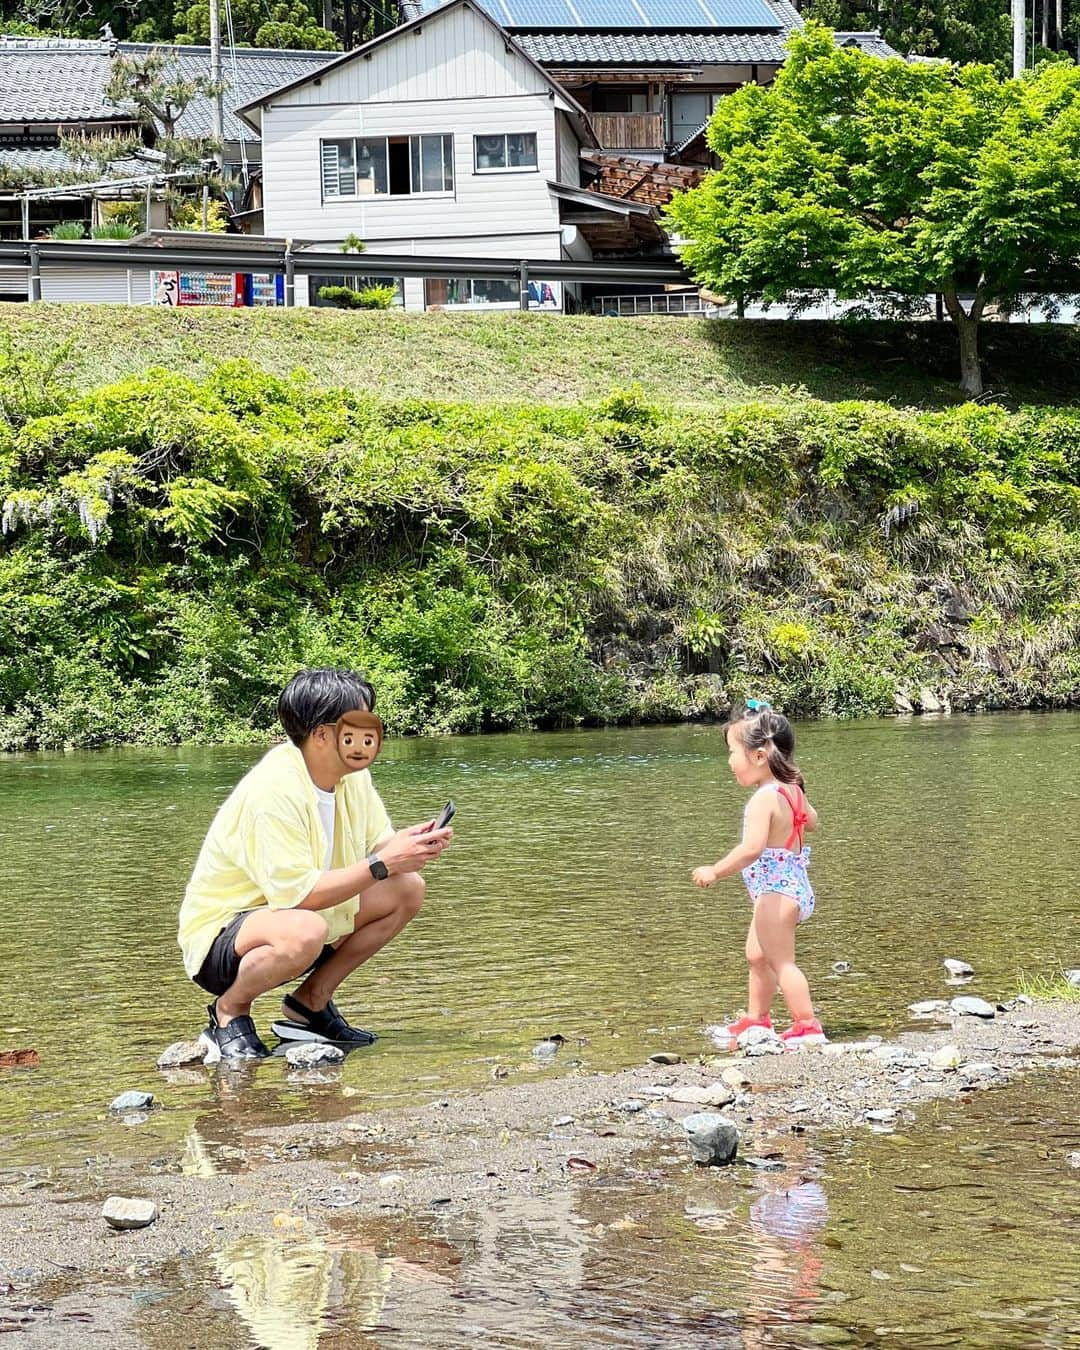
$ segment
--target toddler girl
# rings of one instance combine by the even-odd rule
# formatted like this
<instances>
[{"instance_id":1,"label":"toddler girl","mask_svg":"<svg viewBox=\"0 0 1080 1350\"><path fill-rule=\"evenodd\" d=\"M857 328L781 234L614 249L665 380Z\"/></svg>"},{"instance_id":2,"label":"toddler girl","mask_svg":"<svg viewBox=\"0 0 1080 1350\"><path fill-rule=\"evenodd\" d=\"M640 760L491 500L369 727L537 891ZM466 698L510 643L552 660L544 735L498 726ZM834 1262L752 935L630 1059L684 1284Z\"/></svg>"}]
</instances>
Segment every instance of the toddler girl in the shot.
<instances>
[{"instance_id":1,"label":"toddler girl","mask_svg":"<svg viewBox=\"0 0 1080 1350\"><path fill-rule=\"evenodd\" d=\"M695 885L705 888L741 870L754 910L745 948L750 969L748 1015L722 1029L732 1040L754 1025L772 1029L770 1008L778 983L794 1023L780 1038L790 1047L825 1043L826 1038L813 1010L807 981L795 961L795 930L814 910L814 896L807 873L810 849L803 844L804 832L817 828L817 813L806 799L802 776L794 760L794 736L789 720L761 700L752 700L724 727L731 771L740 786L755 789L745 809L742 841L715 865L696 868L692 874Z\"/></svg>"}]
</instances>

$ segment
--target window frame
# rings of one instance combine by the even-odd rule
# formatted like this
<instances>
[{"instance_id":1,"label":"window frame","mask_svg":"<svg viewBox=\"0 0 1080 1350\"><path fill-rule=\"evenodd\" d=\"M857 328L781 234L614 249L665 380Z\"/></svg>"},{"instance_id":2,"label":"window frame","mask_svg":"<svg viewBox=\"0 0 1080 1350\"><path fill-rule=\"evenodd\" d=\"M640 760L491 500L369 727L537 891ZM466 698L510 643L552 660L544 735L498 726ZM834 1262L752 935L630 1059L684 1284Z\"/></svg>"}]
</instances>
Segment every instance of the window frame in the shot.
<instances>
[{"instance_id":1,"label":"window frame","mask_svg":"<svg viewBox=\"0 0 1080 1350\"><path fill-rule=\"evenodd\" d=\"M473 150L474 175L539 173L539 154L538 133L534 131L473 133ZM511 165L507 163L501 166L483 168L478 165L479 140L499 138L503 141L503 153L505 161L509 159L508 139L512 136L532 137L535 162L530 165Z\"/></svg>"},{"instance_id":2,"label":"window frame","mask_svg":"<svg viewBox=\"0 0 1080 1350\"><path fill-rule=\"evenodd\" d=\"M453 198L456 194L456 157L455 136L451 130L399 135L353 135L320 137L318 160L320 176L320 200L323 205L335 202L377 202L391 200L401 201L413 198ZM422 140L437 138L443 140L443 178L449 177L451 187L438 190L413 190L414 157L423 155ZM352 145L352 166L353 194L326 192L325 158L327 146L339 146L344 142ZM383 174L387 187L387 191L359 192L359 146L361 142L373 143L381 142L383 146ZM390 162L389 145L391 141L404 141L408 146L410 191L403 193L390 192Z\"/></svg>"}]
</instances>

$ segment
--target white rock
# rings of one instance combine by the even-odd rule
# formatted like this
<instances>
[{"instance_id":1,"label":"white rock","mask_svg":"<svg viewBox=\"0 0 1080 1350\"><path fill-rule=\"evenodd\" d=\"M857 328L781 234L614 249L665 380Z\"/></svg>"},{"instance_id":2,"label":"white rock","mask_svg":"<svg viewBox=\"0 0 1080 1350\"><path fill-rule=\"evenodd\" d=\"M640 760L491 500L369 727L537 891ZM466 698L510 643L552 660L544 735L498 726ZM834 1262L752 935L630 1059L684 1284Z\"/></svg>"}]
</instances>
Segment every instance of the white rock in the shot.
<instances>
[{"instance_id":1,"label":"white rock","mask_svg":"<svg viewBox=\"0 0 1080 1350\"><path fill-rule=\"evenodd\" d=\"M960 1065L958 1069L959 1076L967 1080L973 1080L981 1078L989 1078L997 1076L999 1071L993 1063L987 1062L968 1062Z\"/></svg>"},{"instance_id":2,"label":"white rock","mask_svg":"<svg viewBox=\"0 0 1080 1350\"><path fill-rule=\"evenodd\" d=\"M864 1116L867 1121L878 1123L886 1123L895 1120L897 1116L897 1111L892 1108L882 1108L864 1111Z\"/></svg>"},{"instance_id":3,"label":"white rock","mask_svg":"<svg viewBox=\"0 0 1080 1350\"><path fill-rule=\"evenodd\" d=\"M1066 1160L1071 1167L1076 1168L1080 1168L1080 1150L1067 1155Z\"/></svg>"},{"instance_id":4,"label":"white rock","mask_svg":"<svg viewBox=\"0 0 1080 1350\"><path fill-rule=\"evenodd\" d=\"M752 1026L742 1033L737 1039L739 1049L748 1050L751 1046L772 1041L779 1041L779 1037L775 1030L761 1026Z\"/></svg>"},{"instance_id":5,"label":"white rock","mask_svg":"<svg viewBox=\"0 0 1080 1350\"><path fill-rule=\"evenodd\" d=\"M104 1202L101 1213L104 1220L113 1228L119 1230L131 1230L150 1226L158 1217L157 1205L148 1199L128 1198L117 1196L110 1196Z\"/></svg>"},{"instance_id":6,"label":"white rock","mask_svg":"<svg viewBox=\"0 0 1080 1350\"><path fill-rule=\"evenodd\" d=\"M160 1069L178 1067L204 1061L206 1053L206 1045L201 1039L194 1041L177 1041L165 1049L156 1061L156 1066Z\"/></svg>"},{"instance_id":7,"label":"white rock","mask_svg":"<svg viewBox=\"0 0 1080 1350\"><path fill-rule=\"evenodd\" d=\"M943 711L944 706L933 691L928 687L924 687L919 691L918 702L921 709L924 713L938 713Z\"/></svg>"},{"instance_id":8,"label":"white rock","mask_svg":"<svg viewBox=\"0 0 1080 1350\"><path fill-rule=\"evenodd\" d=\"M669 1099L675 1102L714 1107L721 1107L731 1104L735 1098L735 1092L724 1082L701 1086L688 1085L674 1089L670 1094Z\"/></svg>"},{"instance_id":9,"label":"white rock","mask_svg":"<svg viewBox=\"0 0 1080 1350\"><path fill-rule=\"evenodd\" d=\"M909 1060L909 1055L902 1047L889 1044L882 1044L874 1047L871 1053L876 1060L891 1065L906 1064Z\"/></svg>"},{"instance_id":10,"label":"white rock","mask_svg":"<svg viewBox=\"0 0 1080 1350\"><path fill-rule=\"evenodd\" d=\"M553 1127L558 1128L573 1125L575 1117L567 1115L565 1116L560 1116L553 1121Z\"/></svg>"},{"instance_id":11,"label":"white rock","mask_svg":"<svg viewBox=\"0 0 1080 1350\"><path fill-rule=\"evenodd\" d=\"M1073 968L1064 971L1064 977L1069 984L1075 987L1080 987L1080 968Z\"/></svg>"},{"instance_id":12,"label":"white rock","mask_svg":"<svg viewBox=\"0 0 1080 1350\"><path fill-rule=\"evenodd\" d=\"M931 1055L930 1062L932 1069L947 1071L958 1069L961 1060L960 1050L955 1045L949 1044L940 1048Z\"/></svg>"},{"instance_id":13,"label":"white rock","mask_svg":"<svg viewBox=\"0 0 1080 1350\"><path fill-rule=\"evenodd\" d=\"M782 1055L784 1051L784 1044L777 1038L773 1040L761 1040L750 1045L745 1052L748 1057L759 1057L767 1055Z\"/></svg>"},{"instance_id":14,"label":"white rock","mask_svg":"<svg viewBox=\"0 0 1080 1350\"><path fill-rule=\"evenodd\" d=\"M928 1017L947 1010L949 1005L945 999L931 999L914 1003L908 1006L908 1012L916 1017Z\"/></svg>"},{"instance_id":15,"label":"white rock","mask_svg":"<svg viewBox=\"0 0 1080 1350\"><path fill-rule=\"evenodd\" d=\"M909 714L914 712L914 707L909 697L905 694L898 691L894 696L894 705L897 712L903 714Z\"/></svg>"},{"instance_id":16,"label":"white rock","mask_svg":"<svg viewBox=\"0 0 1080 1350\"><path fill-rule=\"evenodd\" d=\"M737 1090L740 1090L750 1085L750 1081L736 1066L728 1066L723 1069L720 1076L722 1081L729 1086Z\"/></svg>"},{"instance_id":17,"label":"white rock","mask_svg":"<svg viewBox=\"0 0 1080 1350\"><path fill-rule=\"evenodd\" d=\"M154 1094L135 1090L125 1092L119 1095L110 1103L109 1110L116 1113L120 1113L129 1111L144 1110L151 1107L154 1101Z\"/></svg>"},{"instance_id":18,"label":"white rock","mask_svg":"<svg viewBox=\"0 0 1080 1350\"><path fill-rule=\"evenodd\" d=\"M947 973L951 976L957 977L974 975L974 969L968 962L954 958L948 958L943 961L943 965Z\"/></svg>"},{"instance_id":19,"label":"white rock","mask_svg":"<svg viewBox=\"0 0 1080 1350\"><path fill-rule=\"evenodd\" d=\"M845 974L851 972L851 963L845 960L838 960L832 964L831 969L835 974Z\"/></svg>"},{"instance_id":20,"label":"white rock","mask_svg":"<svg viewBox=\"0 0 1080 1350\"><path fill-rule=\"evenodd\" d=\"M315 1042L289 1045L285 1053L286 1060L293 1068L308 1068L320 1065L341 1063L345 1057L344 1051L336 1046Z\"/></svg>"},{"instance_id":21,"label":"white rock","mask_svg":"<svg viewBox=\"0 0 1080 1350\"><path fill-rule=\"evenodd\" d=\"M995 1008L985 1000L971 996L960 996L951 1001L950 1008L955 1014L963 1016L974 1016L986 1019L991 1019L995 1017Z\"/></svg>"}]
</instances>

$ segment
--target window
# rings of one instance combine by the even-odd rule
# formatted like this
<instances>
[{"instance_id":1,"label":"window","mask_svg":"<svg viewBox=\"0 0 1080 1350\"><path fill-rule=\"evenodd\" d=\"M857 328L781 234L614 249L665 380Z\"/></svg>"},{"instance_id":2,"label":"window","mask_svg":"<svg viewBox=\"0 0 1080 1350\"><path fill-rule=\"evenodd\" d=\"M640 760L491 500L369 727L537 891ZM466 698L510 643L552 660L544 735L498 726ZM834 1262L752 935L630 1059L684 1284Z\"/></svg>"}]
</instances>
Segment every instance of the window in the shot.
<instances>
[{"instance_id":1,"label":"window","mask_svg":"<svg viewBox=\"0 0 1080 1350\"><path fill-rule=\"evenodd\" d=\"M640 114L649 111L647 90L612 89L600 87L595 90L593 97L592 111L611 114Z\"/></svg>"},{"instance_id":2,"label":"window","mask_svg":"<svg viewBox=\"0 0 1080 1350\"><path fill-rule=\"evenodd\" d=\"M515 280L454 278L452 279L425 279L425 304L427 308L450 306L484 306L517 307L520 303L518 284ZM560 304L558 286L547 282L529 280L529 308L558 309Z\"/></svg>"},{"instance_id":3,"label":"window","mask_svg":"<svg viewBox=\"0 0 1080 1350\"><path fill-rule=\"evenodd\" d=\"M724 92L690 93L681 92L672 95L671 104L672 122L671 129L674 143L680 143L695 132L711 115L719 101L726 96Z\"/></svg>"},{"instance_id":4,"label":"window","mask_svg":"<svg viewBox=\"0 0 1080 1350\"><path fill-rule=\"evenodd\" d=\"M343 287L358 292L371 288L393 285L395 289L393 306L400 307L404 306L403 279L385 276L375 277L348 275L312 275L309 279L309 289L310 305L317 307L325 307L333 303L319 295L323 288L334 287Z\"/></svg>"},{"instance_id":5,"label":"window","mask_svg":"<svg viewBox=\"0 0 1080 1350\"><path fill-rule=\"evenodd\" d=\"M536 169L538 165L536 132L489 135L478 135L474 137L475 168L477 173L523 169Z\"/></svg>"},{"instance_id":6,"label":"window","mask_svg":"<svg viewBox=\"0 0 1080 1350\"><path fill-rule=\"evenodd\" d=\"M322 198L453 193L453 136L441 133L408 137L376 137L329 140L321 143Z\"/></svg>"}]
</instances>

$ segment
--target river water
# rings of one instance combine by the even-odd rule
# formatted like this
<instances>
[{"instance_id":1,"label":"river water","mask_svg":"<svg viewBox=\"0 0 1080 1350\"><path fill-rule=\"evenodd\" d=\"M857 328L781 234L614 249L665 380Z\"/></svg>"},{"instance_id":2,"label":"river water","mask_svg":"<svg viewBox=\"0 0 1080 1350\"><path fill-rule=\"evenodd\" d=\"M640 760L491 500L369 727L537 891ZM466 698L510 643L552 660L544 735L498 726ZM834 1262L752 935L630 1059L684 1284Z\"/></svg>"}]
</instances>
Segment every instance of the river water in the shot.
<instances>
[{"instance_id":1,"label":"river water","mask_svg":"<svg viewBox=\"0 0 1080 1350\"><path fill-rule=\"evenodd\" d=\"M721 732L698 726L388 742L376 770L377 783L397 824L431 816L449 795L458 803L455 846L429 873L428 905L410 929L350 982L339 1000L354 1019L381 1032L377 1047L349 1059L339 1082L318 1090L289 1087L277 1063L260 1071L228 1128L356 1110L489 1085L494 1065L521 1063L544 1035L562 1033L585 1070L633 1065L657 1049L700 1054L702 1025L725 1017L745 1002L742 946L750 908L737 880L700 893L688 883L692 866L716 858L735 840L744 796L729 776ZM179 749L0 757L0 834L9 890L0 911L0 958L5 976L3 1047L35 1046L43 1062L37 1071L0 1074L0 1167L72 1163L105 1151L143 1159L183 1149L196 1124L217 1138L214 1092L203 1078L164 1087L152 1063L163 1046L201 1030L204 1000L183 974L175 941L176 905L212 812L259 752L251 749ZM828 1031L838 1039L897 1029L910 1001L944 995L942 958L957 955L977 967L967 991L995 999L1015 992L1018 979L1080 964L1078 715L1056 714L824 724L800 728L799 757L822 822L812 865L819 911L800 933L800 956ZM1049 1083L985 1095L979 1121L953 1107L947 1162L938 1135L906 1147L875 1137L806 1160L807 1187L793 1217L763 1189L711 1224L694 1217L644 1223L664 1229L662 1283L672 1290L723 1272L788 1271L760 1288L801 1287L811 1262L814 1307L838 1309L854 1291L820 1276L854 1246L873 1265L866 1205L898 1206L892 1181L914 1170L965 1195L952 1228L939 1204L900 1203L911 1267L919 1268L920 1223L956 1243L951 1280L981 1324L980 1339L896 1340L893 1344L1080 1345L1080 1302L1061 1291L1080 1223L1075 1184L1063 1200L1037 1156L1041 1117L1075 1131L1075 1108ZM841 1334L842 1315L806 1318L788 1305L764 1313L758 1340L743 1321L670 1328L674 1344L822 1344ZM1029 1264L1028 1286L1000 1306L985 1225L1008 1209L1009 1240ZM616 1256L593 1344L659 1344L626 1327L628 1263ZM168 1107L134 1130L107 1118L106 1105L119 1090L154 1089ZM860 1293L893 1326L887 1291L913 1286L930 1307L932 1289L894 1264ZM1056 1217L1033 1227L1019 1217L1042 1187ZM753 1302L733 1289L731 1300L742 1316ZM981 1190L971 1205L956 1170ZM989 1155L1001 1197L984 1183ZM255 1016L268 1023L275 1005L264 999ZM774 1340L773 1323L803 1327ZM375 1236L373 1250L391 1253L391 1238ZM999 1134L993 1106L1013 1123Z\"/></svg>"}]
</instances>

